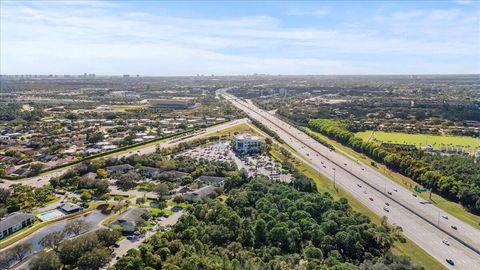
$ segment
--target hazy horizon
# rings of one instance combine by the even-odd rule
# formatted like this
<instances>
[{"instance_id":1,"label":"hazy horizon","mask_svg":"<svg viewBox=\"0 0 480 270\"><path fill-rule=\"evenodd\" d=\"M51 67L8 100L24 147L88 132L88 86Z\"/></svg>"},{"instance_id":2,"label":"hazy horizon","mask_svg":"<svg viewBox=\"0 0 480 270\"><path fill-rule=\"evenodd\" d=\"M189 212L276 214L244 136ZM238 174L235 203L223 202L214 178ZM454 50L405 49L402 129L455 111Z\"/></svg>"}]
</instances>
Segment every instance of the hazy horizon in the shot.
<instances>
[{"instance_id":1,"label":"hazy horizon","mask_svg":"<svg viewBox=\"0 0 480 270\"><path fill-rule=\"evenodd\" d=\"M105 75L138 74L142 76L189 76L214 74L220 76L261 74L310 75L409 75L480 74L480 3L472 1L380 2L136 2L121 1L42 2L2 1L1 9L0 74L74 74L92 73Z\"/></svg>"}]
</instances>

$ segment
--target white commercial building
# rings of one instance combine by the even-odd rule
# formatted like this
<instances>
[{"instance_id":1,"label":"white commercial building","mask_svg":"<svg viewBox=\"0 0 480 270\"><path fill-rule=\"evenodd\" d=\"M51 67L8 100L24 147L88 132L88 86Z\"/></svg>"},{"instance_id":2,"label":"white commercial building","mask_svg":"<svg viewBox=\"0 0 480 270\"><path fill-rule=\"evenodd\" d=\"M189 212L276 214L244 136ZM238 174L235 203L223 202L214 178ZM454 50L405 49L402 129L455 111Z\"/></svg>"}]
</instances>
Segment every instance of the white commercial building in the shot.
<instances>
[{"instance_id":1,"label":"white commercial building","mask_svg":"<svg viewBox=\"0 0 480 270\"><path fill-rule=\"evenodd\" d=\"M239 134L234 137L234 150L239 153L242 154L248 154L258 152L262 151L261 150L261 138L259 137L248 134Z\"/></svg>"}]
</instances>

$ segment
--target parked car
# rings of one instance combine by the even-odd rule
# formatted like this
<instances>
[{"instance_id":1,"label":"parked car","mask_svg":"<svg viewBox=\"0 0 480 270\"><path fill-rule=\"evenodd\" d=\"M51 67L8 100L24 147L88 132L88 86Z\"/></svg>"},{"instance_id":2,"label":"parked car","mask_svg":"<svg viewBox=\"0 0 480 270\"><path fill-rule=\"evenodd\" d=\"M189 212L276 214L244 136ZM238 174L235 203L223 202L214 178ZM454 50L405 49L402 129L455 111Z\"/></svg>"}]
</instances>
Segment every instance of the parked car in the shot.
<instances>
[{"instance_id":1,"label":"parked car","mask_svg":"<svg viewBox=\"0 0 480 270\"><path fill-rule=\"evenodd\" d=\"M121 246L117 243L114 243L113 246L114 248L118 248Z\"/></svg>"},{"instance_id":2,"label":"parked car","mask_svg":"<svg viewBox=\"0 0 480 270\"><path fill-rule=\"evenodd\" d=\"M451 259L446 259L446 262L453 266L455 265L454 261Z\"/></svg>"}]
</instances>

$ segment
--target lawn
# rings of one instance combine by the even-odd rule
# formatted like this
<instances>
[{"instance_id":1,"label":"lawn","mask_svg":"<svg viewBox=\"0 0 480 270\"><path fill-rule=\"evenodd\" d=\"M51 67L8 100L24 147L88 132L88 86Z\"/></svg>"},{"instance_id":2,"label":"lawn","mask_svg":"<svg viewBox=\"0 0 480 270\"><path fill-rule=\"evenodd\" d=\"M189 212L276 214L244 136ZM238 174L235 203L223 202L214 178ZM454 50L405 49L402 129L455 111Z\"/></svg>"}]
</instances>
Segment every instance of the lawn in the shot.
<instances>
[{"instance_id":1,"label":"lawn","mask_svg":"<svg viewBox=\"0 0 480 270\"><path fill-rule=\"evenodd\" d=\"M422 146L431 145L433 148L438 149L445 146L454 147L462 147L470 150L474 150L480 147L480 139L466 136L446 136L438 135L418 134L414 134L391 132L376 131L374 134L374 141L379 143L383 142L387 143L404 144L408 144L415 145L419 147ZM364 141L368 141L373 131L356 132L356 136L363 139Z\"/></svg>"},{"instance_id":2,"label":"lawn","mask_svg":"<svg viewBox=\"0 0 480 270\"><path fill-rule=\"evenodd\" d=\"M352 207L352 209L369 217L375 224L380 224L381 218L363 204L340 187L334 188L333 187L332 181L320 174L314 169L308 165L296 159L290 160L297 169L307 176L313 179L317 186L318 192L327 192L331 194L333 198L338 199L342 197L346 198ZM395 242L392 252L395 254L408 256L425 268L427 270L447 269L438 261L406 237L406 243ZM274 158L278 160L283 160L285 158L276 147L272 149L271 153Z\"/></svg>"},{"instance_id":3,"label":"lawn","mask_svg":"<svg viewBox=\"0 0 480 270\"><path fill-rule=\"evenodd\" d=\"M260 135L259 134L251 125L245 123L241 123L243 124L236 125L232 127L227 128L219 131L218 132L213 134L213 135L224 136L232 137L235 133L248 133L256 135Z\"/></svg>"},{"instance_id":4,"label":"lawn","mask_svg":"<svg viewBox=\"0 0 480 270\"><path fill-rule=\"evenodd\" d=\"M311 136L316 136L326 141L331 144L336 148L338 153L343 155L353 160L358 160L364 164L376 170L382 174L393 180L397 183L410 190L414 191L414 188L417 184L411 179L398 173L392 171L382 164L376 163L376 166L372 166L371 163L373 160L362 154L354 151L354 150L339 143L319 133L306 128L307 133ZM450 201L432 192L432 201L435 205L443 210L476 228L480 229L480 217L471 213L466 210L458 203ZM429 193L419 193L418 195L428 201Z\"/></svg>"}]
</instances>

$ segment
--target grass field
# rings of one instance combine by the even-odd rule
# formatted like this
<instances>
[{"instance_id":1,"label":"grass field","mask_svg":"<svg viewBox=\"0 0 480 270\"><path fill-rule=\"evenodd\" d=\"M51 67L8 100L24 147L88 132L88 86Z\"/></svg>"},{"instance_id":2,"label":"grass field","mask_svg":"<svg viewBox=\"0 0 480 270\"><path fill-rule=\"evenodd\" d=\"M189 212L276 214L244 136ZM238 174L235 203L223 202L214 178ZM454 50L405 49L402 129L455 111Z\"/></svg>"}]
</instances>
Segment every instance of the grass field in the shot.
<instances>
[{"instance_id":1,"label":"grass field","mask_svg":"<svg viewBox=\"0 0 480 270\"><path fill-rule=\"evenodd\" d=\"M386 176L393 180L397 183L410 190L413 192L414 188L417 184L411 179L401 174L392 171L382 164L376 163L376 166L372 166L371 163L373 160L362 154L354 151L354 150L339 143L319 133L306 128L307 133L311 136L315 136L326 141L334 146L337 150L337 152L353 160L359 160L364 164ZM443 210L476 228L480 228L480 217L469 212L458 203L450 201L432 192L432 203ZM426 193L421 193L417 194L424 199L428 200L429 195Z\"/></svg>"},{"instance_id":2,"label":"grass field","mask_svg":"<svg viewBox=\"0 0 480 270\"><path fill-rule=\"evenodd\" d=\"M410 144L415 145L419 147L429 145L436 149L440 148L444 146L457 147L462 147L470 150L474 150L480 147L480 139L471 137L463 136L446 136L436 135L418 134L414 134L391 132L376 131L374 134L374 141L379 143L383 142L387 143L406 144ZM363 139L364 141L368 141L373 131L356 132L356 136Z\"/></svg>"}]
</instances>

